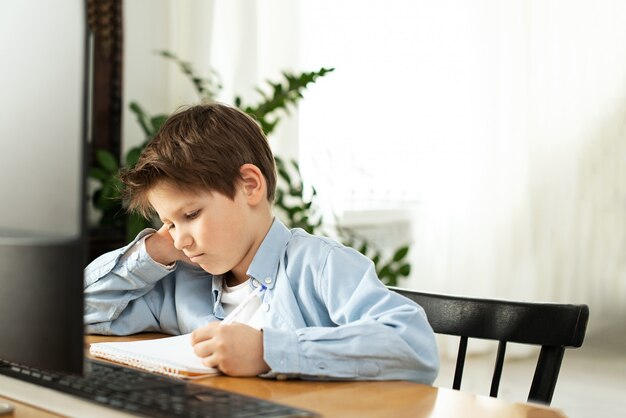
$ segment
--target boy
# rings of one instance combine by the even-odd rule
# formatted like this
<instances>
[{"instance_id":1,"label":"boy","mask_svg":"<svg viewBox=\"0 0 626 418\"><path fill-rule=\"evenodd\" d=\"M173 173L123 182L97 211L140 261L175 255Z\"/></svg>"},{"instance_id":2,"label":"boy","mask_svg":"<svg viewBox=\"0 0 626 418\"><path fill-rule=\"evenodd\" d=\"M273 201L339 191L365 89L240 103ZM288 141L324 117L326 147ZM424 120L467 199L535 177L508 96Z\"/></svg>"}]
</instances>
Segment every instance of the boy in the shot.
<instances>
[{"instance_id":1,"label":"boy","mask_svg":"<svg viewBox=\"0 0 626 418\"><path fill-rule=\"evenodd\" d=\"M437 375L438 357L434 336L421 307L389 290L378 279L372 262L356 251L326 238L310 235L299 229L289 230L271 214L276 182L274 160L266 138L254 120L244 113L228 106L216 103L191 107L173 114L143 152L135 167L121 175L129 208L146 215L157 214L164 225L157 231L144 229L127 247L101 256L86 268L85 284L87 333L120 335L153 331L171 334L192 333L192 346L205 365L218 368L227 375L317 379L402 379L431 384ZM248 302L237 311L235 321L220 326L222 320L247 298Z\"/></svg>"}]
</instances>

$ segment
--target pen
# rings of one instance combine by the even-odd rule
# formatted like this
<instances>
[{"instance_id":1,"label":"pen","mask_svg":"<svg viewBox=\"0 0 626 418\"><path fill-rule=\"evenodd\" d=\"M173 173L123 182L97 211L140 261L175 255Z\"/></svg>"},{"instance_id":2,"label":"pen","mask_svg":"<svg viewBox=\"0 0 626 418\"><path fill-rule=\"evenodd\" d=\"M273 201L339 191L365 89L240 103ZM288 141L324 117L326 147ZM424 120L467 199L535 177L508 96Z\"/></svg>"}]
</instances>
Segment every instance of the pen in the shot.
<instances>
[{"instance_id":1,"label":"pen","mask_svg":"<svg viewBox=\"0 0 626 418\"><path fill-rule=\"evenodd\" d=\"M261 283L259 287L258 287L252 292L228 315L224 319L221 324L228 324L234 321L239 314L253 299L259 295L265 290L266 290L266 286Z\"/></svg>"}]
</instances>

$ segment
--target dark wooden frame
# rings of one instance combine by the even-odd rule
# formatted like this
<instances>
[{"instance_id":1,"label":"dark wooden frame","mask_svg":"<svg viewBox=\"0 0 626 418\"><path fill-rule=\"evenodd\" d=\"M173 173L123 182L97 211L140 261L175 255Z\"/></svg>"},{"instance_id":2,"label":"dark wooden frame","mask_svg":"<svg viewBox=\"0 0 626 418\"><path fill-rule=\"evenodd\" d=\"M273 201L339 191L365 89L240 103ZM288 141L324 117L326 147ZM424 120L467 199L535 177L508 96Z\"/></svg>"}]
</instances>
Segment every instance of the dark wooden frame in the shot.
<instances>
[{"instance_id":1,"label":"dark wooden frame","mask_svg":"<svg viewBox=\"0 0 626 418\"><path fill-rule=\"evenodd\" d=\"M119 159L121 155L121 124L122 116L123 44L122 0L87 0L87 15L88 25L93 38L92 51L92 74L93 78L92 93L92 125L90 134L92 139L91 156L93 162L97 148L109 151Z\"/></svg>"},{"instance_id":2,"label":"dark wooden frame","mask_svg":"<svg viewBox=\"0 0 626 418\"><path fill-rule=\"evenodd\" d=\"M88 153L89 166L94 166L97 150L105 150L115 156L118 161L122 160L121 126L122 122L123 98L122 90L123 74L123 0L87 0L87 20L92 44L90 48L91 54L91 110L90 149ZM125 242L126 235L124 228L111 226L107 227L99 226L90 229L88 233L89 239L88 261L106 252L121 247Z\"/></svg>"}]
</instances>

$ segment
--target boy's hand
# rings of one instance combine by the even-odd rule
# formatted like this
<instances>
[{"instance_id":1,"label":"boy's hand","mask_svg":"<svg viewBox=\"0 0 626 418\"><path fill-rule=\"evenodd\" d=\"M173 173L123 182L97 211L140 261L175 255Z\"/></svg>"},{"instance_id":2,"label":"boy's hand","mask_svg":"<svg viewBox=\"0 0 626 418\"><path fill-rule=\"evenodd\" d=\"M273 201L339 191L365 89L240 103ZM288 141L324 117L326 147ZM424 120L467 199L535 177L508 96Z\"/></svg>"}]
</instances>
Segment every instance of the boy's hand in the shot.
<instances>
[{"instance_id":1,"label":"boy's hand","mask_svg":"<svg viewBox=\"0 0 626 418\"><path fill-rule=\"evenodd\" d=\"M181 251L175 248L173 240L165 224L158 231L147 238L145 243L146 247L146 250L152 259L157 262L164 265L169 265L180 260L191 264L195 264Z\"/></svg>"},{"instance_id":2,"label":"boy's hand","mask_svg":"<svg viewBox=\"0 0 626 418\"><path fill-rule=\"evenodd\" d=\"M234 323L223 325L216 321L195 330L192 334L191 338L195 354L202 358L202 363L207 366L216 368L229 376L256 376L271 370L263 358L263 332L244 324Z\"/></svg>"}]
</instances>

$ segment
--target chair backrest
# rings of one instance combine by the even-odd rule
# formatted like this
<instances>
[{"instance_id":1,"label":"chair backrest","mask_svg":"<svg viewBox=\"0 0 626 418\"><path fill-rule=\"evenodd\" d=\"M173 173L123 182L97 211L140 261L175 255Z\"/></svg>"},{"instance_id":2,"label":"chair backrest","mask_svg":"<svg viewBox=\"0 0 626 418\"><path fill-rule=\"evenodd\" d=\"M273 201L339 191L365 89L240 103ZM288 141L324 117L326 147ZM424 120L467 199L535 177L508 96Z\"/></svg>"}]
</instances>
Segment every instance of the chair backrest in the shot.
<instances>
[{"instance_id":1,"label":"chair backrest","mask_svg":"<svg viewBox=\"0 0 626 418\"><path fill-rule=\"evenodd\" d=\"M394 287L389 288L394 291L414 301L422 306L435 333L459 336L460 340L453 385L453 389L460 389L468 338L494 340L499 342L490 393L493 398L497 396L507 342L537 345L541 348L528 398L528 402L535 402L549 405L552 399L565 349L580 347L584 340L589 314L588 305L580 305L549 303L536 303L474 298L421 292Z\"/></svg>"}]
</instances>

